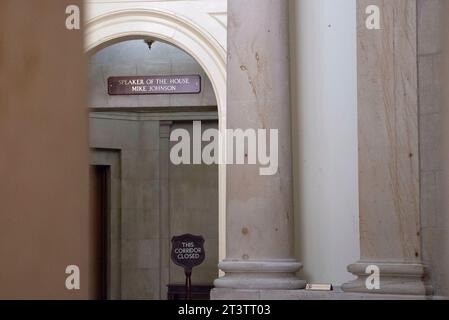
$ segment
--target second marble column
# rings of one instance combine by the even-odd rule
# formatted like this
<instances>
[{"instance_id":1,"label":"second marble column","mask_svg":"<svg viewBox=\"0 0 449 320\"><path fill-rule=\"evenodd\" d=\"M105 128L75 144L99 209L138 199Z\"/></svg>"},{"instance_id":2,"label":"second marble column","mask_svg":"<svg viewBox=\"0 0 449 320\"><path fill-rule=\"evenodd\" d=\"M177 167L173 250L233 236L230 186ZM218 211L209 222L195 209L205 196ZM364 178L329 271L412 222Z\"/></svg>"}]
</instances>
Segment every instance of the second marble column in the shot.
<instances>
[{"instance_id":1,"label":"second marble column","mask_svg":"<svg viewBox=\"0 0 449 320\"><path fill-rule=\"evenodd\" d=\"M291 136L291 121L289 91L288 0L228 0L228 62L227 123L229 129L277 129L279 133L279 165L275 175L261 176L259 171L260 165L227 165L227 258L218 265L227 275L215 281L216 288L247 289L296 289L305 287L304 281L297 279L295 275L302 265L293 258L293 212L292 189Z\"/></svg>"}]
</instances>

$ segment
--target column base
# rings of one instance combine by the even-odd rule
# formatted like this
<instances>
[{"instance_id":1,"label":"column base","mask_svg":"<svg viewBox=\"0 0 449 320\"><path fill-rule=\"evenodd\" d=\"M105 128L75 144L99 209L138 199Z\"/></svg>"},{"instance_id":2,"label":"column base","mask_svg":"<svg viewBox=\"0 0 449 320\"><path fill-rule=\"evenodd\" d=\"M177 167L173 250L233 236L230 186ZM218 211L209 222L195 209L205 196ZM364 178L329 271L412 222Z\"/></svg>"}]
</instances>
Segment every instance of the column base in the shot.
<instances>
[{"instance_id":1,"label":"column base","mask_svg":"<svg viewBox=\"0 0 449 320\"><path fill-rule=\"evenodd\" d=\"M333 291L319 291L297 290L252 290L232 289L216 288L211 291L211 300L230 300L255 301L260 300L267 301L280 301L295 300L299 301L316 300L335 300L339 301L346 300L418 300L447 300L449 297L443 297L412 295L394 295L386 294L364 293L357 293L343 292L340 287L335 287Z\"/></svg>"},{"instance_id":2,"label":"column base","mask_svg":"<svg viewBox=\"0 0 449 320\"><path fill-rule=\"evenodd\" d=\"M296 272L301 269L302 264L294 260L278 260L256 261L224 260L219 265L219 269L225 272L225 276L215 280L214 285L217 288L237 289L258 290L288 290L303 289L306 284L304 280L301 280L296 277Z\"/></svg>"},{"instance_id":3,"label":"column base","mask_svg":"<svg viewBox=\"0 0 449 320\"><path fill-rule=\"evenodd\" d=\"M424 282L425 268L422 264L399 263L369 262L361 261L348 266L348 271L358 277L357 279L342 286L342 290L345 292L378 294L405 295L414 295L425 296L433 293L432 292L431 288L427 287ZM380 289L369 289L366 283L368 278L373 274L369 273L366 273L368 266L377 266L380 271L379 277L380 283Z\"/></svg>"}]
</instances>

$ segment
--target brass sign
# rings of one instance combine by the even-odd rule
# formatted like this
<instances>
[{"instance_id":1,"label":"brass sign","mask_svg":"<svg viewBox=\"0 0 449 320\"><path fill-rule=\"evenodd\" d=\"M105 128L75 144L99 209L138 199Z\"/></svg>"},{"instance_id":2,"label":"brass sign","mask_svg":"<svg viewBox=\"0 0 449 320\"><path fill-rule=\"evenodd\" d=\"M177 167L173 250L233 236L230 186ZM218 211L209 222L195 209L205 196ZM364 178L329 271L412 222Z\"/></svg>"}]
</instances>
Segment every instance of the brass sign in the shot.
<instances>
[{"instance_id":1,"label":"brass sign","mask_svg":"<svg viewBox=\"0 0 449 320\"><path fill-rule=\"evenodd\" d=\"M168 76L128 76L112 77L108 78L108 91L109 95L140 95L163 94L197 94L201 92L201 77L198 75L172 75Z\"/></svg>"}]
</instances>

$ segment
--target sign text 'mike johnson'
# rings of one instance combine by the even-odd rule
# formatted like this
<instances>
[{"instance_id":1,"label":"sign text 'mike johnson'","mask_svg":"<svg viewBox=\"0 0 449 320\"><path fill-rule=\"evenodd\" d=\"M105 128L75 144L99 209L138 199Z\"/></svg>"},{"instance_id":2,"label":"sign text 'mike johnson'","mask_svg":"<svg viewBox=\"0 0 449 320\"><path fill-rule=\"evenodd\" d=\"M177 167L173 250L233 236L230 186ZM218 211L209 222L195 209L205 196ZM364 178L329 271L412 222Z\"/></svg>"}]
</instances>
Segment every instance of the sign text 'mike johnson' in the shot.
<instances>
[{"instance_id":1,"label":"sign text 'mike johnson'","mask_svg":"<svg viewBox=\"0 0 449 320\"><path fill-rule=\"evenodd\" d=\"M201 92L201 77L198 75L176 75L172 76L134 76L112 77L108 78L108 91L110 95L136 95L159 94L195 94Z\"/></svg>"}]
</instances>

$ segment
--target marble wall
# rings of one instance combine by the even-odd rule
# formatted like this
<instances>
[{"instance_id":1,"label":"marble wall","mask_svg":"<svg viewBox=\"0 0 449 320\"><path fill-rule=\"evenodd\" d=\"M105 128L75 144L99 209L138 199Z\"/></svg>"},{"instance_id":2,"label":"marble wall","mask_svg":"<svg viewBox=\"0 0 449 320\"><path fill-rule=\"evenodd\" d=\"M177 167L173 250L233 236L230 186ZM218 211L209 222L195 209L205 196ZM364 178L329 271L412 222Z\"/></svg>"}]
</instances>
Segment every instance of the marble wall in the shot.
<instances>
[{"instance_id":1,"label":"marble wall","mask_svg":"<svg viewBox=\"0 0 449 320\"><path fill-rule=\"evenodd\" d=\"M199 284L211 285L218 276L218 270L217 265L219 260L218 255L218 172L217 165L208 166L203 164L201 165L182 165L176 166L169 162L169 183L170 237L187 233L202 235L205 239L205 244L206 260L202 265L194 269L192 276L192 283ZM170 282L173 283L183 284L185 280L183 269L170 263ZM178 122L171 125L171 130L182 129L192 132L192 122ZM202 131L206 130L210 128L218 129L218 121L202 122ZM176 142L171 142L172 147Z\"/></svg>"},{"instance_id":2,"label":"marble wall","mask_svg":"<svg viewBox=\"0 0 449 320\"><path fill-rule=\"evenodd\" d=\"M94 155L99 152L116 152L120 154L119 170L113 168L112 172L120 172L111 178L113 187L111 191L112 203L118 203L115 197L119 195L119 204L111 206L109 221L116 221L116 226L109 225L108 233L112 240L119 239L115 246L110 245L113 253L109 252L109 256L114 255L118 259L110 260L110 264L119 265L120 273L120 289L113 288L114 294L111 298L136 299L159 299L159 207L158 194L159 182L158 178L159 172L158 150L159 144L159 129L158 122L143 122L101 118L93 116L90 120L90 145L94 150ZM91 164L111 165L104 160L92 160ZM117 187L120 190L118 194L114 191Z\"/></svg>"},{"instance_id":3,"label":"marble wall","mask_svg":"<svg viewBox=\"0 0 449 320\"><path fill-rule=\"evenodd\" d=\"M442 187L441 138L442 131L441 114L441 83L440 78L442 47L440 39L441 18L440 14L443 8L443 0L418 0L417 4L418 10L418 38L419 92L419 113L421 190L421 220L423 259L428 267L427 279L429 284L433 287L434 293L438 295L447 294L443 279L446 269L441 258L444 254L443 241L443 235L449 231L442 209Z\"/></svg>"},{"instance_id":4,"label":"marble wall","mask_svg":"<svg viewBox=\"0 0 449 320\"><path fill-rule=\"evenodd\" d=\"M108 255L109 285L109 297L113 299L166 299L167 284L184 284L184 270L170 262L171 241L172 236L188 233L203 235L205 239L206 261L193 271L192 283L210 285L218 274L218 166L196 165L185 165L175 166L169 162L169 134L173 129L184 128L191 131L192 121L177 122L158 120L139 120L131 115L121 118L116 114L92 113L90 117L90 145L92 149L91 165L106 165L111 167L111 205L109 214L108 235L109 246ZM207 124L203 123L203 130L219 127L216 120Z\"/></svg>"}]
</instances>

